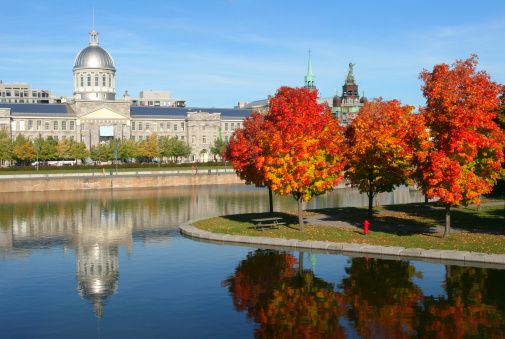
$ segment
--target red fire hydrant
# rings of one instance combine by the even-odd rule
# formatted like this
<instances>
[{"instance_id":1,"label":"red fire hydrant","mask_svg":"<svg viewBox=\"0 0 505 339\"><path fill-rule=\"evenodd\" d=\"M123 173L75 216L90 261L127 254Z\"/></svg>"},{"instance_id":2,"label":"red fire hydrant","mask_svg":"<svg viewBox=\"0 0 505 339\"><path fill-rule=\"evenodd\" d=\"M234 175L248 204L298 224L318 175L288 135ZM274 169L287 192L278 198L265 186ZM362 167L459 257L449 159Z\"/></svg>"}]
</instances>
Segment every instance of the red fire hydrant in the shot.
<instances>
[{"instance_id":1,"label":"red fire hydrant","mask_svg":"<svg viewBox=\"0 0 505 339\"><path fill-rule=\"evenodd\" d=\"M369 227L370 223L366 220L364 222L364 234L367 235L369 231Z\"/></svg>"}]
</instances>

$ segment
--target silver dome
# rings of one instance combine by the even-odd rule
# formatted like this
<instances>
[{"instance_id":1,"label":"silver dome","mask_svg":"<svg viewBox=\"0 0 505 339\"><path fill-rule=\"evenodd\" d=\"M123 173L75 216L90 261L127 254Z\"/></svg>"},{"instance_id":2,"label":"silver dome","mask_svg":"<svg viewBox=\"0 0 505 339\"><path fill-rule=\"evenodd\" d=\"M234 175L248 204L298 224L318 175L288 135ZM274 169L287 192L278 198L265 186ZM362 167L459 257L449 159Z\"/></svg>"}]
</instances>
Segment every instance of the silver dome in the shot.
<instances>
[{"instance_id":1,"label":"silver dome","mask_svg":"<svg viewBox=\"0 0 505 339\"><path fill-rule=\"evenodd\" d=\"M109 69L115 71L114 61L109 53L104 49L96 44L92 44L79 52L75 59L74 66L73 70L80 68L94 68Z\"/></svg>"}]
</instances>

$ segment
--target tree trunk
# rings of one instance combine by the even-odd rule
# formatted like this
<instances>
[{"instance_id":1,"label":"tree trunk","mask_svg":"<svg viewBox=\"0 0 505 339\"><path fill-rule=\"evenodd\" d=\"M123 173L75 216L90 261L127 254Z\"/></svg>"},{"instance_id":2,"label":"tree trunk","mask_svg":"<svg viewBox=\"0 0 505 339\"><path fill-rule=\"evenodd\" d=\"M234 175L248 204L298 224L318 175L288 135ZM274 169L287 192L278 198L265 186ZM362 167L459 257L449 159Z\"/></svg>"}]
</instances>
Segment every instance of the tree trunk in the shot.
<instances>
[{"instance_id":1,"label":"tree trunk","mask_svg":"<svg viewBox=\"0 0 505 339\"><path fill-rule=\"evenodd\" d=\"M269 207L270 213L273 213L273 201L272 190L270 186L268 187L269 193Z\"/></svg>"},{"instance_id":2,"label":"tree trunk","mask_svg":"<svg viewBox=\"0 0 505 339\"><path fill-rule=\"evenodd\" d=\"M300 251L299 254L299 266L298 273L300 277L303 276L303 268L304 252Z\"/></svg>"},{"instance_id":3,"label":"tree trunk","mask_svg":"<svg viewBox=\"0 0 505 339\"><path fill-rule=\"evenodd\" d=\"M429 200L427 195L424 196L425 200L424 203L427 204L428 204Z\"/></svg>"},{"instance_id":4,"label":"tree trunk","mask_svg":"<svg viewBox=\"0 0 505 339\"><path fill-rule=\"evenodd\" d=\"M448 204L446 204L446 222L444 236L442 237L446 238L450 236L450 205Z\"/></svg>"},{"instance_id":5,"label":"tree trunk","mask_svg":"<svg viewBox=\"0 0 505 339\"><path fill-rule=\"evenodd\" d=\"M302 195L298 193L293 193L293 196L297 202L298 206L298 211L299 225L299 229L300 231L304 231L304 225L302 203Z\"/></svg>"},{"instance_id":6,"label":"tree trunk","mask_svg":"<svg viewBox=\"0 0 505 339\"><path fill-rule=\"evenodd\" d=\"M367 192L368 197L369 201L368 216L369 219L372 219L373 217L373 200L374 196L373 192Z\"/></svg>"}]
</instances>

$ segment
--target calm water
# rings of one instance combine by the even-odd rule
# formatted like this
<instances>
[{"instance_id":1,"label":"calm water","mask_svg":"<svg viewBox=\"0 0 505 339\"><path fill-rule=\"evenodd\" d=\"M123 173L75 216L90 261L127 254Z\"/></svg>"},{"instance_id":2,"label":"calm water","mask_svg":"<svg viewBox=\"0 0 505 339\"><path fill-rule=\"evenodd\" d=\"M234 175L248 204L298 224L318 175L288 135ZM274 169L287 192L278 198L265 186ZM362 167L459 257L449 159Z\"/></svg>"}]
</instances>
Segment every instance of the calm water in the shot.
<instances>
[{"instance_id":1,"label":"calm water","mask_svg":"<svg viewBox=\"0 0 505 339\"><path fill-rule=\"evenodd\" d=\"M224 214L265 211L268 203L268 192L246 186L215 186L129 191L36 193L1 195L0 201L0 338L51 337L113 338L166 337L176 338L325 337L397 338L402 337L505 337L505 270L439 265L413 261L392 261L286 251L261 250L238 246L222 246L188 240L179 234L178 225L186 220ZM335 206L358 206L366 204L366 199L352 190L345 189L313 200L308 208ZM380 196L381 204L424 201L418 192L401 189L393 194ZM296 206L293 198L275 198L274 209L293 210Z\"/></svg>"}]
</instances>

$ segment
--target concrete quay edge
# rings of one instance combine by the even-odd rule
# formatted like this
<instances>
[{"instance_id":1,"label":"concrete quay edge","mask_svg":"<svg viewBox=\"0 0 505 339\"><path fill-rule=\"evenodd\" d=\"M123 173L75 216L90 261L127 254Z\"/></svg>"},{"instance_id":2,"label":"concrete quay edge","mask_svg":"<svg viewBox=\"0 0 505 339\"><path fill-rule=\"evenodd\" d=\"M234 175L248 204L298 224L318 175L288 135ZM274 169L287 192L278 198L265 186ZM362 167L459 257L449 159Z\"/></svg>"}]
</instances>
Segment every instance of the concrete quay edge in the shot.
<instances>
[{"instance_id":1,"label":"concrete quay edge","mask_svg":"<svg viewBox=\"0 0 505 339\"><path fill-rule=\"evenodd\" d=\"M501 269L505 269L505 254L488 254L475 252L431 249L427 250L418 248L390 247L365 244L349 243L339 243L320 241L303 241L295 239L276 238L234 235L214 233L202 230L192 225L195 221L208 219L206 218L190 220L180 225L180 230L181 234L194 240L214 243L222 245L233 245L263 248L294 250L304 250L308 252L320 253L339 254L349 255L355 257L357 253L360 256L391 260L411 260L424 261L442 264L455 263L471 266L478 266Z\"/></svg>"}]
</instances>

